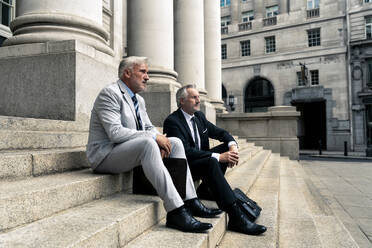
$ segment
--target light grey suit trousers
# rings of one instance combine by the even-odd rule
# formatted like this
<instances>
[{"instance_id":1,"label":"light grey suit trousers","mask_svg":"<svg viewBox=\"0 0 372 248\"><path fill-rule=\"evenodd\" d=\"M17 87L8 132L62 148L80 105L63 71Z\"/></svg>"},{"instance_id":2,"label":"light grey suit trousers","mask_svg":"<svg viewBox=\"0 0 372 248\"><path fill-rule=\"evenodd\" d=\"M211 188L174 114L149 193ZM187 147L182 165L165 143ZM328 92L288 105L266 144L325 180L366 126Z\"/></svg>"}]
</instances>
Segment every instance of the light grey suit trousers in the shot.
<instances>
[{"instance_id":1,"label":"light grey suit trousers","mask_svg":"<svg viewBox=\"0 0 372 248\"><path fill-rule=\"evenodd\" d=\"M165 209L168 212L183 205L183 200L179 195L168 172L162 160L159 147L153 137L159 133L148 118L143 98L137 95L139 106L139 111L143 125L143 130L136 130L137 124L137 119L133 103L125 87L123 81L119 81L109 85L102 90L95 101L91 116L87 152L88 161L96 172L103 173L120 173L129 171L137 166L142 165L145 175L152 184L163 201ZM169 138L172 146L170 157L186 159L184 148L182 142L177 138ZM187 166L186 191L186 196L184 200L191 199L197 197L189 168Z\"/></svg>"}]
</instances>

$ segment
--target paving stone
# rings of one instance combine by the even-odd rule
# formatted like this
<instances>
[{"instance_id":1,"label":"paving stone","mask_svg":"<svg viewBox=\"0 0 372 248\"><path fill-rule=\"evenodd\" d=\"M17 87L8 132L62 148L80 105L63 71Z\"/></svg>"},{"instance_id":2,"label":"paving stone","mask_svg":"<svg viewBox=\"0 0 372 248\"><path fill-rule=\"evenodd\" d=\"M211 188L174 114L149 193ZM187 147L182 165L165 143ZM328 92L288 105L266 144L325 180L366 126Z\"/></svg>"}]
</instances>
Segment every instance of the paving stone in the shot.
<instances>
[{"instance_id":1,"label":"paving stone","mask_svg":"<svg viewBox=\"0 0 372 248\"><path fill-rule=\"evenodd\" d=\"M346 211L354 218L372 218L372 207L362 207L348 206L344 206Z\"/></svg>"}]
</instances>

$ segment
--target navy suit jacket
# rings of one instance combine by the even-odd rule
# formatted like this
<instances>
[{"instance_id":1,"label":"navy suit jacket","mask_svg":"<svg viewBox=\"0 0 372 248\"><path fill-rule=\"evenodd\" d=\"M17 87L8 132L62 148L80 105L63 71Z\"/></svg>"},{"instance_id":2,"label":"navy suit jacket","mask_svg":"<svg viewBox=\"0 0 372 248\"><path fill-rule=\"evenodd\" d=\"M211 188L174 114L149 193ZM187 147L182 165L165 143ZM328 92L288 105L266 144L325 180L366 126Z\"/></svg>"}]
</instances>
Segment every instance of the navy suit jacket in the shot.
<instances>
[{"instance_id":1,"label":"navy suit jacket","mask_svg":"<svg viewBox=\"0 0 372 248\"><path fill-rule=\"evenodd\" d=\"M185 150L186 156L189 162L202 158L211 157L212 152L210 150L209 142L209 138L215 139L225 143L227 143L231 141L235 141L233 137L225 130L216 126L207 120L205 116L202 112L198 111L194 113L199 134L200 138L201 146L200 150L196 149L194 141L192 137L191 131L182 112L180 108L174 112L165 119L163 127L163 132L169 137L177 137L181 139L183 143Z\"/></svg>"}]
</instances>

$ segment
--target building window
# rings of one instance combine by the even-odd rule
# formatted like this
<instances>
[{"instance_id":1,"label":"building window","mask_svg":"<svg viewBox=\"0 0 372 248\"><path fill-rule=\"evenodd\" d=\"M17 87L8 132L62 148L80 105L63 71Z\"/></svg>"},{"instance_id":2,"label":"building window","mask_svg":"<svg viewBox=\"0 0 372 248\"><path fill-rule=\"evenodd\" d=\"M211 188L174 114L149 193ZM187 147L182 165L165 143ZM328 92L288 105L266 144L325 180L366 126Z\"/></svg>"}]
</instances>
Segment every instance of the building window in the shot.
<instances>
[{"instance_id":1,"label":"building window","mask_svg":"<svg viewBox=\"0 0 372 248\"><path fill-rule=\"evenodd\" d=\"M13 0L0 0L0 46L2 46L2 43L8 38L12 36L11 32L9 28L10 23L14 17L14 11L15 1Z\"/></svg>"},{"instance_id":2,"label":"building window","mask_svg":"<svg viewBox=\"0 0 372 248\"><path fill-rule=\"evenodd\" d=\"M10 25L10 21L13 19L14 13L14 0L0 0L0 9L1 9L0 13L1 25L8 26Z\"/></svg>"},{"instance_id":3,"label":"building window","mask_svg":"<svg viewBox=\"0 0 372 248\"><path fill-rule=\"evenodd\" d=\"M298 86L302 86L306 85L305 80L303 80L302 76L302 72L300 71L295 73L297 74L297 84Z\"/></svg>"},{"instance_id":4,"label":"building window","mask_svg":"<svg viewBox=\"0 0 372 248\"><path fill-rule=\"evenodd\" d=\"M319 71L317 70L310 70L311 80L311 85L319 85Z\"/></svg>"},{"instance_id":5,"label":"building window","mask_svg":"<svg viewBox=\"0 0 372 248\"><path fill-rule=\"evenodd\" d=\"M113 15L113 5L112 0L103 0L102 4L103 4L102 23L104 29L106 30L109 35L109 44L113 49L114 43L113 37L114 38L113 32L114 34L113 20L114 16Z\"/></svg>"},{"instance_id":6,"label":"building window","mask_svg":"<svg viewBox=\"0 0 372 248\"><path fill-rule=\"evenodd\" d=\"M308 10L312 9L316 9L319 8L319 0L308 0L307 3L307 8Z\"/></svg>"},{"instance_id":7,"label":"building window","mask_svg":"<svg viewBox=\"0 0 372 248\"><path fill-rule=\"evenodd\" d=\"M307 31L308 35L308 46L311 47L315 46L319 46L321 45L320 34L320 29L312 29Z\"/></svg>"},{"instance_id":8,"label":"building window","mask_svg":"<svg viewBox=\"0 0 372 248\"><path fill-rule=\"evenodd\" d=\"M366 83L369 88L371 88L372 86L372 59L368 59L370 60L367 60L367 81Z\"/></svg>"},{"instance_id":9,"label":"building window","mask_svg":"<svg viewBox=\"0 0 372 248\"><path fill-rule=\"evenodd\" d=\"M230 6L230 0L220 0L220 5L221 7Z\"/></svg>"},{"instance_id":10,"label":"building window","mask_svg":"<svg viewBox=\"0 0 372 248\"><path fill-rule=\"evenodd\" d=\"M242 0L243 3L246 3L248 1L246 0Z\"/></svg>"},{"instance_id":11,"label":"building window","mask_svg":"<svg viewBox=\"0 0 372 248\"><path fill-rule=\"evenodd\" d=\"M221 17L221 27L223 27L227 26L231 24L231 17L229 16L223 16L225 17Z\"/></svg>"},{"instance_id":12,"label":"building window","mask_svg":"<svg viewBox=\"0 0 372 248\"><path fill-rule=\"evenodd\" d=\"M372 39L372 16L368 16L370 17L366 17L365 20L365 24L366 26L365 28L366 32L365 30L366 34L366 39Z\"/></svg>"},{"instance_id":13,"label":"building window","mask_svg":"<svg viewBox=\"0 0 372 248\"><path fill-rule=\"evenodd\" d=\"M372 0L364 0L365 3L372 3Z\"/></svg>"},{"instance_id":14,"label":"building window","mask_svg":"<svg viewBox=\"0 0 372 248\"><path fill-rule=\"evenodd\" d=\"M271 36L269 37L265 37L265 45L266 43L265 49L266 53L271 53L276 51L275 36Z\"/></svg>"},{"instance_id":15,"label":"building window","mask_svg":"<svg viewBox=\"0 0 372 248\"><path fill-rule=\"evenodd\" d=\"M242 41L240 42L241 48L241 56L250 56L250 40L246 40L248 41Z\"/></svg>"},{"instance_id":16,"label":"building window","mask_svg":"<svg viewBox=\"0 0 372 248\"><path fill-rule=\"evenodd\" d=\"M254 12L253 10L251 11L242 12L242 23L247 22L254 20Z\"/></svg>"},{"instance_id":17,"label":"building window","mask_svg":"<svg viewBox=\"0 0 372 248\"><path fill-rule=\"evenodd\" d=\"M227 59L227 45L226 44L222 44L221 47L221 58L223 59Z\"/></svg>"},{"instance_id":18,"label":"building window","mask_svg":"<svg viewBox=\"0 0 372 248\"><path fill-rule=\"evenodd\" d=\"M278 5L274 5L276 6L267 7L266 10L266 15L267 19L269 17L273 17L278 15L279 13L279 9Z\"/></svg>"}]
</instances>

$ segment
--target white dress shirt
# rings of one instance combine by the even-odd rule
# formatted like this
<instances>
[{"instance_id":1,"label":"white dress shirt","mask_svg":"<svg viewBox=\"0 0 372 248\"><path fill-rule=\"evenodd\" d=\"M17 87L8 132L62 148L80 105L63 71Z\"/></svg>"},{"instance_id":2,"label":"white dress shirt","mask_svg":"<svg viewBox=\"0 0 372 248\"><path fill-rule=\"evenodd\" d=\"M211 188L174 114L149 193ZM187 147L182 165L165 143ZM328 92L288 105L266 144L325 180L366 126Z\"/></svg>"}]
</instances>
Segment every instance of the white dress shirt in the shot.
<instances>
[{"instance_id":1,"label":"white dress shirt","mask_svg":"<svg viewBox=\"0 0 372 248\"><path fill-rule=\"evenodd\" d=\"M190 115L187 113L181 108L181 110L191 131L191 134L194 141L195 143L194 131L192 121L191 119L194 117L196 118L195 115ZM197 128L196 133L196 134L198 138L198 145L201 149L201 141L199 133ZM219 161L220 154L218 153L212 153L212 155L211 156ZM229 147L233 145L237 145L238 144L234 141L230 141L228 144L228 148Z\"/></svg>"}]
</instances>

